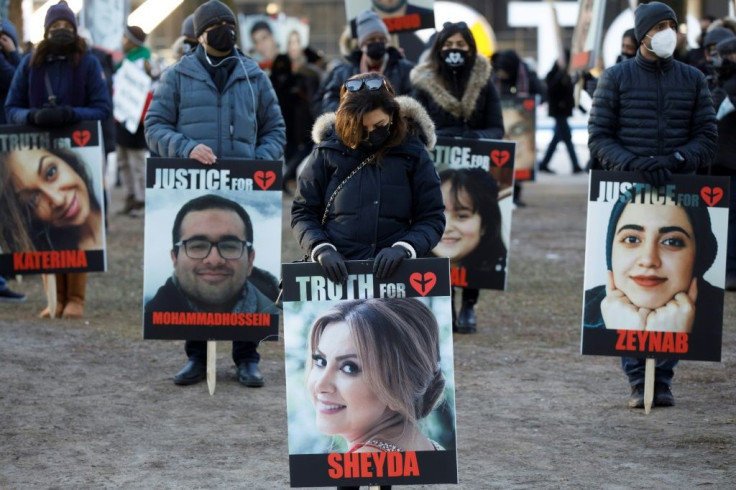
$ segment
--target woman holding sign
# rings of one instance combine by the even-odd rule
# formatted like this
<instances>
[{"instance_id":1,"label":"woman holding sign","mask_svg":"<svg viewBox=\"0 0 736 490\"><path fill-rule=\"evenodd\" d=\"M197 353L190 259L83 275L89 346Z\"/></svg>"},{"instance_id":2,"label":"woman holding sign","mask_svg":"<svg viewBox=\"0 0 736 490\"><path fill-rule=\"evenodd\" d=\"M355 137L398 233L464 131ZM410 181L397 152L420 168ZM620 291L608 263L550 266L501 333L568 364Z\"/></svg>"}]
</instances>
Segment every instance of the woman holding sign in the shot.
<instances>
[{"instance_id":1,"label":"woman holding sign","mask_svg":"<svg viewBox=\"0 0 736 490\"><path fill-rule=\"evenodd\" d=\"M471 31L465 22L453 23L447 22L436 36L427 61L414 68L410 74L413 90L411 95L425 107L435 124L437 136L473 138L501 139L505 133L499 96L491 78L491 64L485 57L478 55L476 44ZM476 331L476 320L474 308L479 296L478 289L464 288L462 298L462 306L453 329L462 333L470 333ZM446 208L452 207L452 202L445 201ZM456 202L458 194L455 189L454 194ZM443 191L443 197L448 197L447 193ZM456 313L453 306L453 318Z\"/></svg>"},{"instance_id":2,"label":"woman holding sign","mask_svg":"<svg viewBox=\"0 0 736 490\"><path fill-rule=\"evenodd\" d=\"M5 106L9 124L24 124L48 128L68 126L83 120L106 120L112 109L107 85L99 61L88 51L85 41L78 34L75 14L63 0L47 9L44 24L44 38L37 46L34 52L25 56L18 67L11 84ZM69 318L83 317L85 303L86 273L57 274L57 310L54 315ZM75 205L81 210L84 193L80 191L76 205L71 201L72 208L66 212L78 217ZM48 317L52 313L46 308L39 316ZM57 168L61 170L65 166L60 162ZM47 174L40 179L48 178Z\"/></svg>"},{"instance_id":3,"label":"woman holding sign","mask_svg":"<svg viewBox=\"0 0 736 490\"><path fill-rule=\"evenodd\" d=\"M431 310L420 301L412 298L390 299L381 298L340 302L317 319L312 327L308 342L311 359L308 363L307 387L315 407L317 428L324 434L342 436L347 442L348 452L437 451L443 447L422 433L416 423L431 413L444 393L445 380L440 367L438 324Z\"/></svg>"},{"instance_id":4,"label":"woman holding sign","mask_svg":"<svg viewBox=\"0 0 736 490\"><path fill-rule=\"evenodd\" d=\"M427 150L435 144L434 127L425 110L410 97L396 97L386 78L380 74L368 73L353 76L343 84L338 112L323 115L316 121L312 133L316 146L298 180L297 194L292 207L292 229L303 250L321 265L328 278L336 283L344 282L348 275L344 260L374 259L374 275L379 279L389 278L405 258L425 257L439 241L444 228L443 206L439 180Z\"/></svg>"}]
</instances>

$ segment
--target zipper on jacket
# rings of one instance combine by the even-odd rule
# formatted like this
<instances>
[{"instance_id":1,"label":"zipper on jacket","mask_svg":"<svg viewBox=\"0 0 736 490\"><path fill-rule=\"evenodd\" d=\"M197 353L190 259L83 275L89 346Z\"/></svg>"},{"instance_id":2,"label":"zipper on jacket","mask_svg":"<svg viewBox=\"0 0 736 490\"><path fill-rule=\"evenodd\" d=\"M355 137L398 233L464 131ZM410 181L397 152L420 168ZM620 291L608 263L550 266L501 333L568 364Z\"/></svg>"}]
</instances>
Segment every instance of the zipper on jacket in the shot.
<instances>
[{"instance_id":1,"label":"zipper on jacket","mask_svg":"<svg viewBox=\"0 0 736 490\"><path fill-rule=\"evenodd\" d=\"M230 137L231 151L234 151L234 116L235 106L233 100L234 96L231 92L230 97L230 120L229 129Z\"/></svg>"},{"instance_id":2,"label":"zipper on jacket","mask_svg":"<svg viewBox=\"0 0 736 490\"><path fill-rule=\"evenodd\" d=\"M222 143L221 134L222 118L221 120L222 112L222 95L218 90L217 107L217 151L216 156L218 157L222 155Z\"/></svg>"},{"instance_id":3,"label":"zipper on jacket","mask_svg":"<svg viewBox=\"0 0 736 490\"><path fill-rule=\"evenodd\" d=\"M664 111L664 103L661 84L662 82L662 69L658 61L655 71L657 84L657 101L658 123L658 141L657 139L658 156L664 154L663 141L663 132L664 119L663 115Z\"/></svg>"}]
</instances>

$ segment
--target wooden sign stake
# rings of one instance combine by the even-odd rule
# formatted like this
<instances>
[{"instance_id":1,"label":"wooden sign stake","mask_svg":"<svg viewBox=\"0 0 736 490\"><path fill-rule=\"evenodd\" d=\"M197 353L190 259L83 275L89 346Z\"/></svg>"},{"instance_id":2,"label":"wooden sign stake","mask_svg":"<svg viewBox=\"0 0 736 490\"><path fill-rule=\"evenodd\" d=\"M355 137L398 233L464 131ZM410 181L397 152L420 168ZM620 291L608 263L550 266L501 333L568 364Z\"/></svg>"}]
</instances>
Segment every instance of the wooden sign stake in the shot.
<instances>
[{"instance_id":1,"label":"wooden sign stake","mask_svg":"<svg viewBox=\"0 0 736 490\"><path fill-rule=\"evenodd\" d=\"M47 305L49 309L50 318L55 318L56 315L57 303L56 274L42 274L47 301Z\"/></svg>"},{"instance_id":2,"label":"wooden sign stake","mask_svg":"<svg viewBox=\"0 0 736 490\"><path fill-rule=\"evenodd\" d=\"M651 410L654 394L655 358L647 358L645 366L644 397L644 404L645 414L649 414Z\"/></svg>"},{"instance_id":3,"label":"wooden sign stake","mask_svg":"<svg viewBox=\"0 0 736 490\"><path fill-rule=\"evenodd\" d=\"M207 341L207 358L206 377L209 393L211 396L214 395L216 386L216 341Z\"/></svg>"}]
</instances>

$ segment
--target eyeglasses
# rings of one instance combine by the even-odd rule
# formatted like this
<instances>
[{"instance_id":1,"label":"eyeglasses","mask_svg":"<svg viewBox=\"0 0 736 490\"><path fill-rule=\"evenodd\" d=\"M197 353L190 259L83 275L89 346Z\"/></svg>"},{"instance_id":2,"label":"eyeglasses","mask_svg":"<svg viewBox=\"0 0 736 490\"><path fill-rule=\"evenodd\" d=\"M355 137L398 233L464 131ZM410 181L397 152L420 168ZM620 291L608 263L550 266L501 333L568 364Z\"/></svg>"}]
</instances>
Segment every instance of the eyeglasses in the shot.
<instances>
[{"instance_id":1,"label":"eyeglasses","mask_svg":"<svg viewBox=\"0 0 736 490\"><path fill-rule=\"evenodd\" d=\"M344 85L347 91L354 92L360 91L364 85L368 91L375 91L381 89L386 83L385 79L381 78L362 78L360 79L352 79L345 82Z\"/></svg>"},{"instance_id":2,"label":"eyeglasses","mask_svg":"<svg viewBox=\"0 0 736 490\"><path fill-rule=\"evenodd\" d=\"M443 30L454 26L462 30L468 29L468 25L464 22L462 21L457 23L449 22L445 22L443 25Z\"/></svg>"},{"instance_id":3,"label":"eyeglasses","mask_svg":"<svg viewBox=\"0 0 736 490\"><path fill-rule=\"evenodd\" d=\"M177 248L183 246L187 257L197 260L202 260L209 256L213 246L215 245L221 257L226 260L234 260L242 257L245 247L251 247L253 243L245 241L230 238L215 242L199 238L192 238L194 239L182 240L173 245Z\"/></svg>"}]
</instances>

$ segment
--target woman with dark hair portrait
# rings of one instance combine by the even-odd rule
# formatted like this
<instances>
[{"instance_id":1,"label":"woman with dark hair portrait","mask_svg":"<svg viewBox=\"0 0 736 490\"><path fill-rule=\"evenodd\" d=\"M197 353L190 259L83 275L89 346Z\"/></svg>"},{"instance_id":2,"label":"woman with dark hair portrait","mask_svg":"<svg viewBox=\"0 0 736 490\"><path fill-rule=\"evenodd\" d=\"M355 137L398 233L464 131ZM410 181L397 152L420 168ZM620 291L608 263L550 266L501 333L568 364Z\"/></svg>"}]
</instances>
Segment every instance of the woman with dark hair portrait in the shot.
<instances>
[{"instance_id":1,"label":"woman with dark hair portrait","mask_svg":"<svg viewBox=\"0 0 736 490\"><path fill-rule=\"evenodd\" d=\"M438 177L427 150L435 141L433 124L422 107L410 97L395 97L393 89L383 75L371 73L353 76L343 84L338 113L325 114L316 121L312 133L316 146L298 180L297 194L293 202L291 223L292 229L303 250L321 265L327 277L336 284L347 280L346 260L374 259L374 274L379 279L389 278L406 258L425 257L438 242L444 229L444 210Z\"/></svg>"},{"instance_id":2,"label":"woman with dark hair portrait","mask_svg":"<svg viewBox=\"0 0 736 490\"><path fill-rule=\"evenodd\" d=\"M345 438L349 452L432 451L443 450L442 446L422 433L417 424L437 406L444 392L445 380L440 367L439 330L433 312L420 301L412 298L390 299L381 298L340 302L317 319L312 326L308 343L310 358L307 370L307 387L315 407L317 428L322 433Z\"/></svg>"},{"instance_id":3,"label":"woman with dark hair portrait","mask_svg":"<svg viewBox=\"0 0 736 490\"><path fill-rule=\"evenodd\" d=\"M502 224L501 213L498 201L499 187L494 177L487 171L477 168L472 169L448 169L440 172L441 187L445 208L446 227L440 243L431 252L437 256L450 258L451 267L466 268L468 281L475 283L482 283L484 287L502 289L505 281L507 250L502 237Z\"/></svg>"},{"instance_id":4,"label":"woman with dark hair portrait","mask_svg":"<svg viewBox=\"0 0 736 490\"><path fill-rule=\"evenodd\" d=\"M648 192L643 202L617 201L612 210L607 229L606 244L607 283L586 291L583 324L586 328L688 333L688 354L700 358L720 344L723 304L723 289L714 286L704 279L704 275L712 265L717 253L717 242L711 228L711 220L707 207L653 203ZM669 387L677 360L668 359L656 361L654 405L669 406L675 403ZM641 408L639 392L643 393L645 359L622 358L622 365L632 388L631 408Z\"/></svg>"},{"instance_id":5,"label":"woman with dark hair portrait","mask_svg":"<svg viewBox=\"0 0 736 490\"><path fill-rule=\"evenodd\" d=\"M44 22L44 38L32 53L25 56L18 67L11 84L5 106L8 124L24 124L47 128L65 127L84 120L106 121L111 111L110 95L102 69L96 57L90 53L84 39L78 35L75 14L65 1L60 2L48 8ZM84 313L86 282L86 273L56 274L57 296L57 310L53 315L67 318L80 318ZM41 312L40 317L49 317L53 313L47 308Z\"/></svg>"},{"instance_id":6,"label":"woman with dark hair portrait","mask_svg":"<svg viewBox=\"0 0 736 490\"><path fill-rule=\"evenodd\" d=\"M491 66L489 60L479 55L473 35L465 22L453 23L447 22L436 36L427 60L411 71L412 95L426 108L436 127L437 136L500 139L504 136L504 127L499 96L491 78ZM460 333L476 332L476 319L474 308L479 296L479 290L475 288L463 288L462 305L454 327ZM445 207L449 207L451 203L445 200ZM457 316L453 306L453 317ZM448 196L443 191L443 198Z\"/></svg>"}]
</instances>

